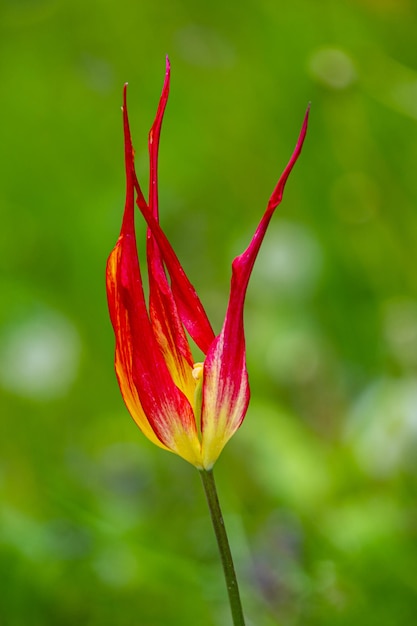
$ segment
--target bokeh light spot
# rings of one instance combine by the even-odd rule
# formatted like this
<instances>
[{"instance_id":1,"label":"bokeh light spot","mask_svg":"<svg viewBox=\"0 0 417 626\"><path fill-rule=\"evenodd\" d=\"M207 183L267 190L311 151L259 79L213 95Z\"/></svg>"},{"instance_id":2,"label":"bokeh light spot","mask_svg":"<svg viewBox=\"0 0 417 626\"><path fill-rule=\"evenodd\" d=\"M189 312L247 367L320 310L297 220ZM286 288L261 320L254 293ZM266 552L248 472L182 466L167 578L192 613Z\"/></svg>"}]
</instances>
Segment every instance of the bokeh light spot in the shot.
<instances>
[{"instance_id":1,"label":"bokeh light spot","mask_svg":"<svg viewBox=\"0 0 417 626\"><path fill-rule=\"evenodd\" d=\"M251 290L264 297L274 292L279 298L303 298L310 295L314 289L320 276L323 263L321 247L311 231L300 225L287 221L281 221L271 225L254 269L254 279L251 284Z\"/></svg>"},{"instance_id":2,"label":"bokeh light spot","mask_svg":"<svg viewBox=\"0 0 417 626\"><path fill-rule=\"evenodd\" d=\"M186 61L193 65L205 67L230 67L234 65L235 61L235 52L230 43L214 30L197 24L191 24L179 30L176 34L176 43L180 54Z\"/></svg>"},{"instance_id":3,"label":"bokeh light spot","mask_svg":"<svg viewBox=\"0 0 417 626\"><path fill-rule=\"evenodd\" d=\"M417 302L409 299L395 299L386 304L384 312L384 333L388 348L393 356L404 366L413 367L417 365Z\"/></svg>"},{"instance_id":4,"label":"bokeh light spot","mask_svg":"<svg viewBox=\"0 0 417 626\"><path fill-rule=\"evenodd\" d=\"M78 369L80 354L80 338L73 324L60 313L44 310L22 320L5 330L0 338L0 384L3 388L22 396L36 399L51 399L65 394L74 380Z\"/></svg>"},{"instance_id":5,"label":"bokeh light spot","mask_svg":"<svg viewBox=\"0 0 417 626\"><path fill-rule=\"evenodd\" d=\"M356 73L352 59L344 51L334 48L323 48L316 51L311 55L308 66L311 75L315 80L332 89L339 90L345 89L351 85L356 79Z\"/></svg>"},{"instance_id":6,"label":"bokeh light spot","mask_svg":"<svg viewBox=\"0 0 417 626\"><path fill-rule=\"evenodd\" d=\"M348 419L346 427L346 435L353 448L359 463L366 472L373 476L382 477L388 476L400 469L412 469L415 464L415 451L417 443L417 382L412 379L383 379L374 381L359 398Z\"/></svg>"}]
</instances>

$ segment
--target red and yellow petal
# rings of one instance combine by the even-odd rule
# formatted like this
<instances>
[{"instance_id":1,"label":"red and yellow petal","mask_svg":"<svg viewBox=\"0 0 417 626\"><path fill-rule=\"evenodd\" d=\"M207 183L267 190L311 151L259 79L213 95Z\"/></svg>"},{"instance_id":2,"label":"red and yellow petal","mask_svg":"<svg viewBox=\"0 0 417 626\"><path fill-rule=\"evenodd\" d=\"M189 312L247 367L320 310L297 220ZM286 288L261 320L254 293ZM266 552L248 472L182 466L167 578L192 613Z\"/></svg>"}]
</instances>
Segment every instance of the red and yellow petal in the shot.
<instances>
[{"instance_id":1,"label":"red and yellow petal","mask_svg":"<svg viewBox=\"0 0 417 626\"><path fill-rule=\"evenodd\" d=\"M250 396L250 392L246 367L243 327L238 332L238 342L230 338L230 324L239 322L235 319L231 321L229 315L229 321L226 321L221 334L217 337L208 354L204 364L201 423L202 435L202 459L204 468L208 470L213 466L227 442L233 435L239 427L246 413ZM230 354L230 359L225 359L226 354Z\"/></svg>"},{"instance_id":2,"label":"red and yellow petal","mask_svg":"<svg viewBox=\"0 0 417 626\"><path fill-rule=\"evenodd\" d=\"M230 297L222 331L209 350L204 367L202 414L201 424L202 432L202 451L204 467L208 469L214 464L224 446L241 424L246 412L250 395L246 368L244 328L243 323L243 309L248 284L256 258L271 218L275 209L281 201L286 181L301 151L307 128L308 116L307 112L295 149L270 199L266 210L247 249L233 261Z\"/></svg>"},{"instance_id":3,"label":"red and yellow petal","mask_svg":"<svg viewBox=\"0 0 417 626\"><path fill-rule=\"evenodd\" d=\"M133 345L130 332L129 315L118 296L117 274L120 261L121 244L118 242L109 257L106 270L106 281L108 301L111 320L115 331L116 344L115 355L115 370L122 396L129 412L136 423L145 436L153 443L163 448L167 449L165 445L160 441L154 432L145 414L139 399L138 392L133 381Z\"/></svg>"},{"instance_id":4,"label":"red and yellow petal","mask_svg":"<svg viewBox=\"0 0 417 626\"><path fill-rule=\"evenodd\" d=\"M155 443L155 438L164 446L197 466L200 462L201 448L192 407L186 396L176 385L171 375L160 346L156 338L147 312L137 252L134 222L134 183L135 179L132 147L129 131L125 135L125 149L127 185L125 209L120 237L109 258L107 266L107 291L110 314L116 337L116 368L121 391L132 416L147 436ZM125 113L125 129L128 121Z\"/></svg>"},{"instance_id":5,"label":"red and yellow petal","mask_svg":"<svg viewBox=\"0 0 417 626\"><path fill-rule=\"evenodd\" d=\"M191 403L194 399L195 382L192 376L193 359L190 348L171 288L166 275L159 247L151 230L147 229L147 258L149 285L149 309L151 321L155 337L162 351L169 370L175 383L185 394ZM165 79L154 122L149 133L148 143L150 167L149 192L149 208L155 219L159 222L158 197L158 156L161 128L169 93L170 81L170 65L167 57Z\"/></svg>"},{"instance_id":6,"label":"red and yellow petal","mask_svg":"<svg viewBox=\"0 0 417 626\"><path fill-rule=\"evenodd\" d=\"M109 258L107 269L107 289L110 313L116 337L116 370L121 392L131 415L146 436L153 442L178 454L191 463L200 466L201 448L191 404L175 384L171 376L161 351L155 339L147 313L142 288L134 238L123 232Z\"/></svg>"},{"instance_id":7,"label":"red and yellow petal","mask_svg":"<svg viewBox=\"0 0 417 626\"><path fill-rule=\"evenodd\" d=\"M191 403L194 398L195 382L192 376L193 359L188 341L180 319L174 298L163 267L162 261L157 255L153 256L152 249L158 246L153 240L148 242L149 301L150 317L155 338L163 354L168 368L175 383L185 394Z\"/></svg>"}]
</instances>

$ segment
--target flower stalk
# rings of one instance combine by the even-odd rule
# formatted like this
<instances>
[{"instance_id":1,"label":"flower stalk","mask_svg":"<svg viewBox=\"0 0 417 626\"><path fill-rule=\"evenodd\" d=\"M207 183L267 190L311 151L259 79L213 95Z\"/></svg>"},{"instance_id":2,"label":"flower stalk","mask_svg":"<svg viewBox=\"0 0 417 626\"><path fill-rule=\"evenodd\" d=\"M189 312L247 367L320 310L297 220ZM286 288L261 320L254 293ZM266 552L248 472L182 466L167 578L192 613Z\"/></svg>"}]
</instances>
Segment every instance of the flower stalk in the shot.
<instances>
[{"instance_id":1,"label":"flower stalk","mask_svg":"<svg viewBox=\"0 0 417 626\"><path fill-rule=\"evenodd\" d=\"M238 584L231 551L217 493L213 470L201 470L200 473L217 541L224 573L227 589L232 617L234 626L243 626L245 625Z\"/></svg>"}]
</instances>

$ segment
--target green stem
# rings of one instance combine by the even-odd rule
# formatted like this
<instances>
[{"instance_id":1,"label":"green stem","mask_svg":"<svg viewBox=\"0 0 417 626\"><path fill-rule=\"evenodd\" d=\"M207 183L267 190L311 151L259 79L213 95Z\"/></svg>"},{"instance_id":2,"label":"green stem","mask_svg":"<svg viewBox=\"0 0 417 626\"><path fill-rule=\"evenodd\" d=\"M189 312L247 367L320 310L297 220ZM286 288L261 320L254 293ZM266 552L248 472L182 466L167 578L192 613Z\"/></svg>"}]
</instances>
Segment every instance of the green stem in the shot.
<instances>
[{"instance_id":1,"label":"green stem","mask_svg":"<svg viewBox=\"0 0 417 626\"><path fill-rule=\"evenodd\" d=\"M234 626L245 626L238 585L231 552L219 502L212 469L211 471L201 470L200 472L209 508L214 529L218 545L224 572Z\"/></svg>"}]
</instances>

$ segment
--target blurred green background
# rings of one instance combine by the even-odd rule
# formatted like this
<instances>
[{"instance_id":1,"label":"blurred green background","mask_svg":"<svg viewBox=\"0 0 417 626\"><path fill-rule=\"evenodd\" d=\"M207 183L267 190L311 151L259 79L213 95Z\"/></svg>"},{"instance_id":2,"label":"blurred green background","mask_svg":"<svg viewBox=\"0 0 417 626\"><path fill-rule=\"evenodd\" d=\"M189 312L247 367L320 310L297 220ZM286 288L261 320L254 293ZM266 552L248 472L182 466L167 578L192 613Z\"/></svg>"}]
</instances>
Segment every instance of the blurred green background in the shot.
<instances>
[{"instance_id":1,"label":"blurred green background","mask_svg":"<svg viewBox=\"0 0 417 626\"><path fill-rule=\"evenodd\" d=\"M219 331L227 302L231 261L247 244L294 146L308 101L313 102L308 138L262 248L247 297L246 326L252 401L245 423L224 451L216 467L217 482L239 574L248 626L387 626L413 623L417 609L416 545L417 339L417 203L417 4L412 0L251 0L199 3L188 0L2 0L0 4L1 121L0 336L0 622L1 626L86 625L90 626L227 625L230 621L218 555L197 472L180 459L153 447L139 432L124 407L113 372L113 338L106 307L104 276L105 261L119 234L124 197L121 98L123 82L129 81L130 112L140 180L147 186L147 136L162 87L166 52L172 62L172 87L161 142L160 174L162 223Z\"/></svg>"}]
</instances>

